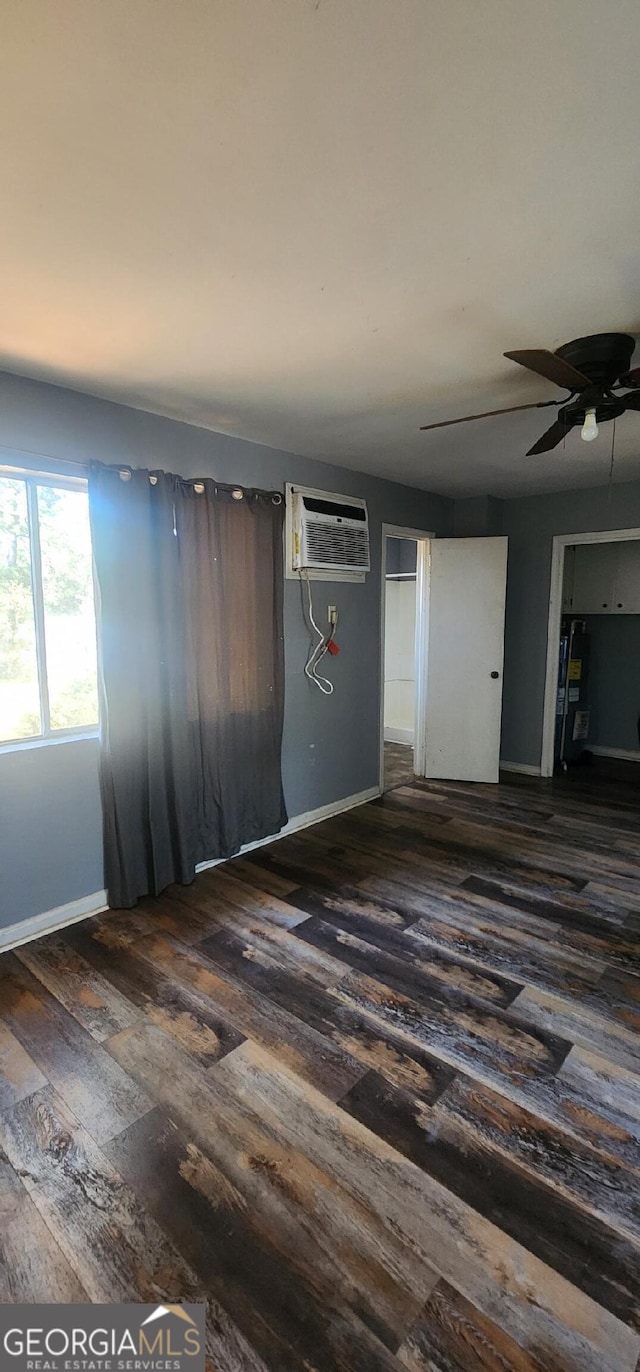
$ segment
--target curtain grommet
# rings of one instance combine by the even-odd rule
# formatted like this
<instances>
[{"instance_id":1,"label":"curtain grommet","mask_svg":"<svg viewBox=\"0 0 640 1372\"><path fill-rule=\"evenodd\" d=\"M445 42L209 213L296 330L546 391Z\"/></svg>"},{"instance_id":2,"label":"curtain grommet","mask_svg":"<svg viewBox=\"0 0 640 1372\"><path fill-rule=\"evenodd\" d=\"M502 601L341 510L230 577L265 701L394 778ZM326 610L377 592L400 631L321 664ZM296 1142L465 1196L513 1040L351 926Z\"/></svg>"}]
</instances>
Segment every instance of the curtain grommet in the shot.
<instances>
[{"instance_id":1,"label":"curtain grommet","mask_svg":"<svg viewBox=\"0 0 640 1372\"><path fill-rule=\"evenodd\" d=\"M272 496L272 504L278 506L282 504L282 497L279 493Z\"/></svg>"},{"instance_id":2,"label":"curtain grommet","mask_svg":"<svg viewBox=\"0 0 640 1372\"><path fill-rule=\"evenodd\" d=\"M132 471L125 469L119 469L119 476L122 481L130 481L132 476Z\"/></svg>"},{"instance_id":3,"label":"curtain grommet","mask_svg":"<svg viewBox=\"0 0 640 1372\"><path fill-rule=\"evenodd\" d=\"M233 499L238 501L244 499L244 491L240 488L232 488L231 494Z\"/></svg>"},{"instance_id":4,"label":"curtain grommet","mask_svg":"<svg viewBox=\"0 0 640 1372\"><path fill-rule=\"evenodd\" d=\"M152 486L154 486L158 484L158 479L157 475L150 475L149 477L149 481Z\"/></svg>"},{"instance_id":5,"label":"curtain grommet","mask_svg":"<svg viewBox=\"0 0 640 1372\"><path fill-rule=\"evenodd\" d=\"M204 493L205 489L204 482L195 482L193 488L195 492L199 495Z\"/></svg>"}]
</instances>

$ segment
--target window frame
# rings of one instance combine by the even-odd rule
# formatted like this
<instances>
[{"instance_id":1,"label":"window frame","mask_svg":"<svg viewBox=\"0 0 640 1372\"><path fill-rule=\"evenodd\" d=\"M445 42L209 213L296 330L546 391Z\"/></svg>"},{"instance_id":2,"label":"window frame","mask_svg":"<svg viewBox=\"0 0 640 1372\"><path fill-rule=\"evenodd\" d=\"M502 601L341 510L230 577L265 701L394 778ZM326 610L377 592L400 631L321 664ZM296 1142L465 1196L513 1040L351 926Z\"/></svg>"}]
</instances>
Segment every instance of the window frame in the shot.
<instances>
[{"instance_id":1,"label":"window frame","mask_svg":"<svg viewBox=\"0 0 640 1372\"><path fill-rule=\"evenodd\" d=\"M0 740L0 753L71 740L99 737L100 719L95 724L70 726L60 729L51 729L47 664L45 613L38 503L38 487L45 486L87 492L88 486L86 478L47 473L0 464L0 479L22 481L26 487L27 525L29 539L31 592L33 608L36 663L40 709L41 729L39 733L12 739ZM92 580L94 611L96 607L96 592L94 570L92 560Z\"/></svg>"}]
</instances>

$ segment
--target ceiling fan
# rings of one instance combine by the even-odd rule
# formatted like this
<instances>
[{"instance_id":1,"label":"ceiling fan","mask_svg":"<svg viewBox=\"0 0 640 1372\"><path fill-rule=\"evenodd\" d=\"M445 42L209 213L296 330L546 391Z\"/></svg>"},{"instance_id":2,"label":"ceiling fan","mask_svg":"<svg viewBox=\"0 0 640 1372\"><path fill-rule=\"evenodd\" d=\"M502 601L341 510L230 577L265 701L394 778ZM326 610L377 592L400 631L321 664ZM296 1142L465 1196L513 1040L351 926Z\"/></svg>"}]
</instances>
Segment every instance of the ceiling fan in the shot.
<instances>
[{"instance_id":1,"label":"ceiling fan","mask_svg":"<svg viewBox=\"0 0 640 1372\"><path fill-rule=\"evenodd\" d=\"M570 392L569 400L560 399L514 406L423 426L420 431L436 429L495 415L550 406L561 406L555 421L529 450L527 456L549 451L556 447L571 429L581 426L581 436L587 442L597 437L600 423L613 419L628 410L640 411L640 367L629 370L636 340L627 334L603 333L574 340L553 351L542 349L529 349L506 352L505 356ZM629 388L622 394L614 394L622 388Z\"/></svg>"}]
</instances>

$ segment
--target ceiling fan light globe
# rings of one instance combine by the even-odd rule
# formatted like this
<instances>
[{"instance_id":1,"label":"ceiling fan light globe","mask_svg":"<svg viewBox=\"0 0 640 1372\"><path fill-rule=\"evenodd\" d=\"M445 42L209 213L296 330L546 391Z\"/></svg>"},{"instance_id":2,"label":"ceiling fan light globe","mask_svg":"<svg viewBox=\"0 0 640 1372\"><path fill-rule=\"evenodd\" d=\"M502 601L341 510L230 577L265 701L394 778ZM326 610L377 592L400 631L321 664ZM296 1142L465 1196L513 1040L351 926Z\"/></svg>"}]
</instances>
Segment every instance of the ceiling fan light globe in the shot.
<instances>
[{"instance_id":1,"label":"ceiling fan light globe","mask_svg":"<svg viewBox=\"0 0 640 1372\"><path fill-rule=\"evenodd\" d=\"M581 437L586 442L592 441L598 436L599 430L596 419L596 412L595 408L590 408L586 410L584 422L581 431Z\"/></svg>"}]
</instances>

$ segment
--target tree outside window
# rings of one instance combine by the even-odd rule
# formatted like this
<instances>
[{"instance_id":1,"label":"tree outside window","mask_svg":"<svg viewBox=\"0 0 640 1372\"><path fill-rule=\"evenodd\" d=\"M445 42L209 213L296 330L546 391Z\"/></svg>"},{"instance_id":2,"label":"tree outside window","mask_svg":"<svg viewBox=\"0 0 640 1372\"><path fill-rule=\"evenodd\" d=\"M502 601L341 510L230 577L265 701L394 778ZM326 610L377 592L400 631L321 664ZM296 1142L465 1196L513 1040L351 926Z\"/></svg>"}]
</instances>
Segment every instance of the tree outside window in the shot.
<instances>
[{"instance_id":1,"label":"tree outside window","mask_svg":"<svg viewBox=\"0 0 640 1372\"><path fill-rule=\"evenodd\" d=\"M60 737L64 733L94 728L98 721L96 644L88 499L85 486L71 488L27 476L0 477L0 744L32 738Z\"/></svg>"}]
</instances>

